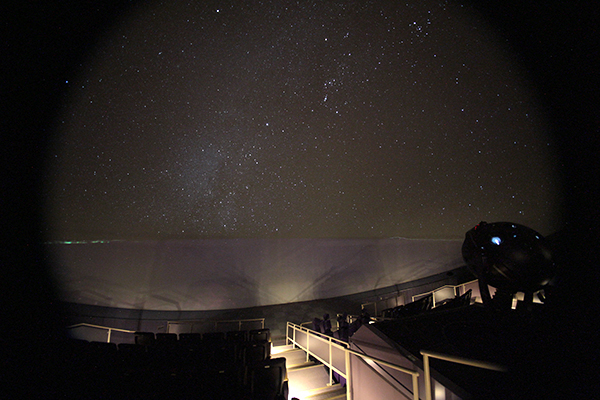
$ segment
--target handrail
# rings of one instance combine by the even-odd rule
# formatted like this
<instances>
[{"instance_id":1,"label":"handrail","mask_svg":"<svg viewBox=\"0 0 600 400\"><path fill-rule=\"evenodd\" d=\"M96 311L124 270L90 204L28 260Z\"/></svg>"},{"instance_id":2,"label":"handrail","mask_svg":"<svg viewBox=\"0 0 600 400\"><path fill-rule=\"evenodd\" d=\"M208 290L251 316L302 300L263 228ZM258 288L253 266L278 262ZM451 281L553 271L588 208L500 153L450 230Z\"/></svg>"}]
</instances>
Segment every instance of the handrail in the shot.
<instances>
[{"instance_id":1,"label":"handrail","mask_svg":"<svg viewBox=\"0 0 600 400\"><path fill-rule=\"evenodd\" d=\"M214 325L214 329L217 330L219 323L225 323L238 322L238 330L241 330L242 324L244 322L253 322L257 321L261 322L261 329L265 329L265 318L256 318L252 319L243 319L225 320L221 320L215 321ZM211 322L207 319L199 319L197 320L187 320L167 321L167 333L170 332L170 328L172 324L177 325L192 324L192 332L194 323L206 323Z\"/></svg>"},{"instance_id":2,"label":"handrail","mask_svg":"<svg viewBox=\"0 0 600 400\"><path fill-rule=\"evenodd\" d=\"M329 385L333 385L333 371L346 378L346 373L333 364L332 359L332 348L335 348L339 350L346 350L347 342L340 342L344 344L335 343L336 339L305 328L304 329L300 329L300 331L304 331L307 335L307 346L305 347L296 341L291 341L295 345L299 347L307 353L306 361L309 361L309 355L311 355L330 369L329 378ZM328 342L328 357L329 361L314 352L310 350L310 344L309 335L312 335L314 340L315 339L322 342ZM315 332L314 336L312 332Z\"/></svg>"},{"instance_id":3,"label":"handrail","mask_svg":"<svg viewBox=\"0 0 600 400\"><path fill-rule=\"evenodd\" d=\"M306 321L308 322L303 322L299 324L296 325L298 325L305 328L310 329L311 326L313 326L313 321ZM349 319L348 323L352 323L354 320L360 318L357 316L351 315L347 315L348 320ZM339 322L336 317L335 324L337 329L333 331L335 332L335 331L340 329L339 324Z\"/></svg>"},{"instance_id":4,"label":"handrail","mask_svg":"<svg viewBox=\"0 0 600 400\"><path fill-rule=\"evenodd\" d=\"M303 322L299 324L299 326L304 327L305 327L305 325L313 326L312 325L313 321L306 321L308 322ZM311 328L306 328L309 329Z\"/></svg>"},{"instance_id":5,"label":"handrail","mask_svg":"<svg viewBox=\"0 0 600 400\"><path fill-rule=\"evenodd\" d=\"M306 331L313 334L314 335L320 337L321 339L336 342L338 345L346 348L348 345L348 343L342 340L329 336L323 334L306 327L296 324L289 322L288 321L288 326L297 327L298 327L298 329L302 331Z\"/></svg>"},{"instance_id":6,"label":"handrail","mask_svg":"<svg viewBox=\"0 0 600 400\"><path fill-rule=\"evenodd\" d=\"M112 331L122 332L127 333L135 333L136 331L122 329L118 328L114 328L105 326L96 325L85 323L81 323L73 325L67 327L66 329L72 329L80 327L89 327L99 329L106 329L107 331L107 343L110 343L111 335Z\"/></svg>"},{"instance_id":7,"label":"handrail","mask_svg":"<svg viewBox=\"0 0 600 400\"><path fill-rule=\"evenodd\" d=\"M404 373L419 376L419 372L411 370L407 368L399 366L379 358L375 357L349 349L346 349L349 353L360 357L364 359L367 359L389 367L397 370Z\"/></svg>"},{"instance_id":8,"label":"handrail","mask_svg":"<svg viewBox=\"0 0 600 400\"><path fill-rule=\"evenodd\" d=\"M414 295L412 297L412 301L415 301L416 296L417 297L422 297L431 294L433 294L445 288L453 288L455 296L457 295L456 290L458 288L463 287L470 284L478 282L478 280L476 279L471 281L456 285L444 285L433 290ZM433 305L435 306L435 297Z\"/></svg>"},{"instance_id":9,"label":"handrail","mask_svg":"<svg viewBox=\"0 0 600 400\"><path fill-rule=\"evenodd\" d=\"M362 303L361 306L361 310L364 310L365 308L365 306L372 305L374 305L374 312L376 316L378 314L377 309L377 301L373 301L373 302Z\"/></svg>"},{"instance_id":10,"label":"handrail","mask_svg":"<svg viewBox=\"0 0 600 400\"><path fill-rule=\"evenodd\" d=\"M419 400L418 381L419 372L411 370L406 368L372 356L352 350L348 348L349 344L340 340L331 337L325 336L315 331L287 321L286 334L287 339L295 346L298 346L307 353L307 360L310 354L330 369L330 386L332 383L332 370L336 372L341 376L346 379L347 387L349 387L351 372L350 355L352 355L381 364L407 374L412 375L413 396L414 400ZM329 361L325 360L315 353L310 350L309 341L309 337L322 341L329 341ZM342 371L333 365L332 356L332 347L345 352L345 371ZM296 331L304 331L307 335L307 347L302 346L296 339ZM347 393L347 400L352 400L352 394L349 390ZM289 328L292 328L292 337L289 337Z\"/></svg>"},{"instance_id":11,"label":"handrail","mask_svg":"<svg viewBox=\"0 0 600 400\"><path fill-rule=\"evenodd\" d=\"M265 325L265 318L257 318L253 319L245 319L225 320L220 320L215 322L215 331L217 328L219 323L225 323L238 322L238 330L242 331L241 330L242 324L244 322L254 322L258 321L261 322L261 329L264 329Z\"/></svg>"},{"instance_id":12,"label":"handrail","mask_svg":"<svg viewBox=\"0 0 600 400\"><path fill-rule=\"evenodd\" d=\"M415 298L422 297L427 295L432 294L442 289L447 288L453 288L456 297L456 290L461 287L474 283L479 281L476 279L471 281L462 283L457 285L452 285L448 284L426 292L421 293L411 296L411 301L415 301ZM361 309L364 309L364 307L370 305L374 305L375 313L377 315L377 305L378 301L372 301L361 304ZM399 292L395 295L397 296L400 294ZM433 304L435 307L435 298ZM387 297L386 299L393 298L391 297Z\"/></svg>"},{"instance_id":13,"label":"handrail","mask_svg":"<svg viewBox=\"0 0 600 400\"><path fill-rule=\"evenodd\" d=\"M431 376L430 375L429 358L436 358L442 360L484 369L506 372L507 369L503 366L497 364L484 361L468 359L463 357L453 356L425 350L421 350L420 352L423 357L423 364L425 384L425 400L432 400Z\"/></svg>"}]
</instances>

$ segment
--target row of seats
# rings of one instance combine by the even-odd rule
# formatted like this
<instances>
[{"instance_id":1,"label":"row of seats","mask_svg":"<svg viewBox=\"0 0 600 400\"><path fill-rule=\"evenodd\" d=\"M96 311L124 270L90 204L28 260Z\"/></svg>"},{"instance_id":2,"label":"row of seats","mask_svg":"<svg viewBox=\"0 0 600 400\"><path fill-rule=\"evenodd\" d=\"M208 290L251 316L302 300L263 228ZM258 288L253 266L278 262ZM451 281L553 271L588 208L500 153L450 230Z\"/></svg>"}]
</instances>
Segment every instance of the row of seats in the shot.
<instances>
[{"instance_id":1,"label":"row of seats","mask_svg":"<svg viewBox=\"0 0 600 400\"><path fill-rule=\"evenodd\" d=\"M471 305L472 290L470 289L462 295L446 300L437 304L435 308L433 308L433 294L430 294L416 301L403 305L398 306L393 308L389 308L382 311L382 317L387 318L403 318L418 315L433 309L437 311L451 309Z\"/></svg>"},{"instance_id":2,"label":"row of seats","mask_svg":"<svg viewBox=\"0 0 600 400\"><path fill-rule=\"evenodd\" d=\"M471 305L472 290L470 289L462 295L449 299L443 301L437 304L436 305L435 310L443 310L456 308Z\"/></svg>"},{"instance_id":3,"label":"row of seats","mask_svg":"<svg viewBox=\"0 0 600 400\"><path fill-rule=\"evenodd\" d=\"M401 318L416 315L431 309L433 304L433 294L430 294L416 301L395 307L383 310L382 313L382 317L387 318Z\"/></svg>"},{"instance_id":4,"label":"row of seats","mask_svg":"<svg viewBox=\"0 0 600 400\"><path fill-rule=\"evenodd\" d=\"M270 329L266 328L260 329L223 332L187 333L164 333L144 332L135 332L135 343L146 346L169 345L177 343L186 344L197 344L203 342L218 343L227 341L230 342L271 342Z\"/></svg>"},{"instance_id":5,"label":"row of seats","mask_svg":"<svg viewBox=\"0 0 600 400\"><path fill-rule=\"evenodd\" d=\"M67 367L67 379L69 390L74 390L77 397L83 398L122 399L151 399L169 397L181 399L220 399L225 398L248 399L267 399L278 400L287 398L287 390L285 358L270 358L271 345L269 332L262 331L262 336L251 336L250 332L235 334L179 334L154 334L146 332L136 332L136 343L120 343L90 342L72 339L63 353L64 363Z\"/></svg>"}]
</instances>

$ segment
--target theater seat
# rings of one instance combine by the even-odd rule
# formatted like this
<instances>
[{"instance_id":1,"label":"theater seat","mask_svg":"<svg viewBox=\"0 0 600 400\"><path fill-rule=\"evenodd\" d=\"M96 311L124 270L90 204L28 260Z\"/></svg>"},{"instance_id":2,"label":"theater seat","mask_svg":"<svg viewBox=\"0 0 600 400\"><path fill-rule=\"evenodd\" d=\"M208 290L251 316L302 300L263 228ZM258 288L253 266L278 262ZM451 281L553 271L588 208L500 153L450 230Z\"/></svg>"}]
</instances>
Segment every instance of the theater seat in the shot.
<instances>
[{"instance_id":1,"label":"theater seat","mask_svg":"<svg viewBox=\"0 0 600 400\"><path fill-rule=\"evenodd\" d=\"M202 334L202 339L203 343L218 344L222 344L225 340L225 334L222 332L207 332Z\"/></svg>"},{"instance_id":2,"label":"theater seat","mask_svg":"<svg viewBox=\"0 0 600 400\"><path fill-rule=\"evenodd\" d=\"M430 294L416 301L403 305L393 308L391 315L392 318L400 318L412 316L416 315L431 309L433 304L433 294Z\"/></svg>"},{"instance_id":3,"label":"theater seat","mask_svg":"<svg viewBox=\"0 0 600 400\"><path fill-rule=\"evenodd\" d=\"M245 342L249 340L249 331L245 330L241 330L243 331L230 331L226 333L226 340L232 342Z\"/></svg>"},{"instance_id":4,"label":"theater seat","mask_svg":"<svg viewBox=\"0 0 600 400\"><path fill-rule=\"evenodd\" d=\"M253 400L287 400L288 394L287 385L286 358L275 358L266 360L248 367L247 380L247 388Z\"/></svg>"},{"instance_id":5,"label":"theater seat","mask_svg":"<svg viewBox=\"0 0 600 400\"><path fill-rule=\"evenodd\" d=\"M188 348L194 349L198 349L200 346L202 342L202 334L200 333L183 333L179 334L179 344Z\"/></svg>"},{"instance_id":6,"label":"theater seat","mask_svg":"<svg viewBox=\"0 0 600 400\"><path fill-rule=\"evenodd\" d=\"M135 335L135 344L146 346L153 346L155 342L155 336L153 332L135 332L134 337Z\"/></svg>"},{"instance_id":7,"label":"theater seat","mask_svg":"<svg viewBox=\"0 0 600 400\"><path fill-rule=\"evenodd\" d=\"M270 354L271 344L268 342L249 342L244 344L242 348L242 352L241 357L244 365L249 365L266 360L266 359L270 358Z\"/></svg>"},{"instance_id":8,"label":"theater seat","mask_svg":"<svg viewBox=\"0 0 600 400\"><path fill-rule=\"evenodd\" d=\"M260 342L262 341L271 342L271 338L270 329L268 328L264 328L262 329L255 329L250 331L249 333L249 337L250 341L255 341Z\"/></svg>"},{"instance_id":9,"label":"theater seat","mask_svg":"<svg viewBox=\"0 0 600 400\"><path fill-rule=\"evenodd\" d=\"M156 333L155 337L157 344L177 342L178 338L176 333Z\"/></svg>"}]
</instances>

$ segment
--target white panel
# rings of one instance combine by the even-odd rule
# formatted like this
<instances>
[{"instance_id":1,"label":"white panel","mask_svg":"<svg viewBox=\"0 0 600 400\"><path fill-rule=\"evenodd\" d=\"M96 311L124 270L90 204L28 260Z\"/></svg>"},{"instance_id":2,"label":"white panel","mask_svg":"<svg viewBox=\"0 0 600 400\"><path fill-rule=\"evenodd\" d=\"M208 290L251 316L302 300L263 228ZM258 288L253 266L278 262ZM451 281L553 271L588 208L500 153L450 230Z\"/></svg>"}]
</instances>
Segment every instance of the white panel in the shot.
<instances>
[{"instance_id":1,"label":"white panel","mask_svg":"<svg viewBox=\"0 0 600 400\"><path fill-rule=\"evenodd\" d=\"M441 384L435 380L432 380L433 385L433 396L435 400L446 400L446 388Z\"/></svg>"}]
</instances>

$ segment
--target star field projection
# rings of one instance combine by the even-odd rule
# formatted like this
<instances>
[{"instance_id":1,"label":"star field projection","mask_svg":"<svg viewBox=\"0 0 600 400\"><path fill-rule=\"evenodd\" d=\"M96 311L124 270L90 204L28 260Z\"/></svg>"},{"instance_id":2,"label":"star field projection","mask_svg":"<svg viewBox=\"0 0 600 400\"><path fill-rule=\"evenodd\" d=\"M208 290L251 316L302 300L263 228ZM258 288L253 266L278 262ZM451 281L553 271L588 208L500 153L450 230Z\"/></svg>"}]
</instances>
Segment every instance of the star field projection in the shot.
<instances>
[{"instance_id":1,"label":"star field projection","mask_svg":"<svg viewBox=\"0 0 600 400\"><path fill-rule=\"evenodd\" d=\"M481 219L515 221L549 234L556 226L557 191L552 145L545 136L548 128L522 73L496 37L469 10L456 4L377 2L227 2L178 5L160 3L130 13L106 35L77 75L65 83L69 91L52 160L49 192L52 238L64 240L230 237L380 237L459 238Z\"/></svg>"}]
</instances>

